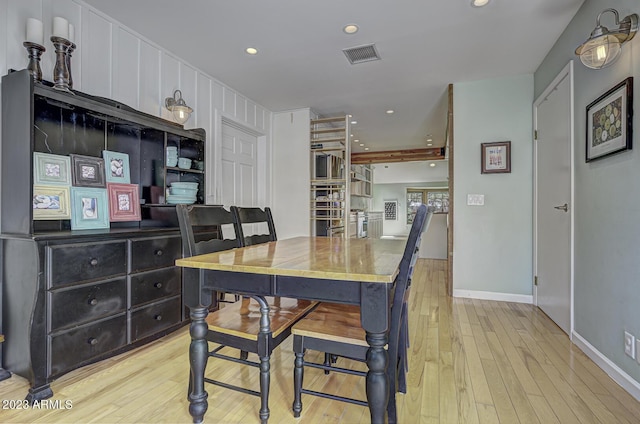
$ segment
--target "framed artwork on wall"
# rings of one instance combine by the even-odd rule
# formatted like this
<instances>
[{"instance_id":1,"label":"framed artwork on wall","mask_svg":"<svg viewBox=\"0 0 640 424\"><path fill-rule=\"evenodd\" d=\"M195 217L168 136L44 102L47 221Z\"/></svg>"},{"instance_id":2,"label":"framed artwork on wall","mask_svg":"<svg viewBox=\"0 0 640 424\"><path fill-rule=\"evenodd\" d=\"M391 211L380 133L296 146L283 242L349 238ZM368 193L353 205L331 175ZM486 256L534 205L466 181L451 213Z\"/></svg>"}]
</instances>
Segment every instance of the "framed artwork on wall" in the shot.
<instances>
[{"instance_id":1,"label":"framed artwork on wall","mask_svg":"<svg viewBox=\"0 0 640 424\"><path fill-rule=\"evenodd\" d=\"M586 108L586 162L602 158L632 148L633 85L633 77L629 77L612 88L592 102Z\"/></svg>"},{"instance_id":2,"label":"framed artwork on wall","mask_svg":"<svg viewBox=\"0 0 640 424\"><path fill-rule=\"evenodd\" d=\"M130 177L129 158L128 154L124 153L109 151L104 150L103 153L103 158L105 163L106 179L107 183L130 184Z\"/></svg>"},{"instance_id":3,"label":"framed artwork on wall","mask_svg":"<svg viewBox=\"0 0 640 424\"><path fill-rule=\"evenodd\" d=\"M55 186L33 185L33 220L50 220L71 219L70 208L69 187L61 186Z\"/></svg>"},{"instance_id":4,"label":"framed artwork on wall","mask_svg":"<svg viewBox=\"0 0 640 424\"><path fill-rule=\"evenodd\" d=\"M71 224L71 230L109 228L109 211L107 194L107 190L103 188L71 187L71 209L72 211Z\"/></svg>"},{"instance_id":5,"label":"framed artwork on wall","mask_svg":"<svg viewBox=\"0 0 640 424\"><path fill-rule=\"evenodd\" d=\"M397 213L398 201L396 200L385 200L384 203L384 220L397 220Z\"/></svg>"},{"instance_id":6,"label":"framed artwork on wall","mask_svg":"<svg viewBox=\"0 0 640 424\"><path fill-rule=\"evenodd\" d=\"M481 174L498 173L511 173L511 141L503 141L501 142L481 143Z\"/></svg>"},{"instance_id":7,"label":"framed artwork on wall","mask_svg":"<svg viewBox=\"0 0 640 424\"><path fill-rule=\"evenodd\" d=\"M72 185L78 187L87 187L106 188L105 176L104 159L88 156L73 154L71 153Z\"/></svg>"},{"instance_id":8,"label":"framed artwork on wall","mask_svg":"<svg viewBox=\"0 0 640 424\"><path fill-rule=\"evenodd\" d=\"M122 221L140 221L141 217L139 195L139 189L137 184L122 184L108 183L107 186L109 202L109 219L111 222Z\"/></svg>"},{"instance_id":9,"label":"framed artwork on wall","mask_svg":"<svg viewBox=\"0 0 640 424\"><path fill-rule=\"evenodd\" d=\"M34 185L53 185L70 186L71 184L70 171L70 159L68 156L64 156L38 152L33 152L34 170Z\"/></svg>"}]
</instances>

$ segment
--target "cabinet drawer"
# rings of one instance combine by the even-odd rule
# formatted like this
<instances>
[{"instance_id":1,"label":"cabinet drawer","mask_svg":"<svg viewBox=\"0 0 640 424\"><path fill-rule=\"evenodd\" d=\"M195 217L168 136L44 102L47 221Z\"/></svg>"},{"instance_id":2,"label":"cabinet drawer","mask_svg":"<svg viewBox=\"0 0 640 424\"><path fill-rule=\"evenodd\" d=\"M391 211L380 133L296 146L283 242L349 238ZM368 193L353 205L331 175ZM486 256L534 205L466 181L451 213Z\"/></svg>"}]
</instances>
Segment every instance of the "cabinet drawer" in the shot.
<instances>
[{"instance_id":1,"label":"cabinet drawer","mask_svg":"<svg viewBox=\"0 0 640 424\"><path fill-rule=\"evenodd\" d=\"M101 279L126 274L126 240L115 241L91 243L80 243L68 245L56 245L47 247L47 257L50 288L75 282Z\"/></svg>"},{"instance_id":2,"label":"cabinet drawer","mask_svg":"<svg viewBox=\"0 0 640 424\"><path fill-rule=\"evenodd\" d=\"M131 303L132 307L160 299L160 298L178 295L181 291L181 269L177 267L171 267L132 275L130 280L131 282Z\"/></svg>"},{"instance_id":3,"label":"cabinet drawer","mask_svg":"<svg viewBox=\"0 0 640 424\"><path fill-rule=\"evenodd\" d=\"M131 273L149 269L166 267L175 265L175 260L181 257L181 250L180 235L168 236L131 240Z\"/></svg>"},{"instance_id":4,"label":"cabinet drawer","mask_svg":"<svg viewBox=\"0 0 640 424\"><path fill-rule=\"evenodd\" d=\"M158 332L171 326L179 323L181 318L181 303L180 296L176 298L150 305L146 307L137 310L131 313L131 336L132 342Z\"/></svg>"},{"instance_id":5,"label":"cabinet drawer","mask_svg":"<svg viewBox=\"0 0 640 424\"><path fill-rule=\"evenodd\" d=\"M127 341L126 320L126 313L121 316L71 330L51 337L51 375L55 375L77 367L84 362L125 345Z\"/></svg>"},{"instance_id":6,"label":"cabinet drawer","mask_svg":"<svg viewBox=\"0 0 640 424\"><path fill-rule=\"evenodd\" d=\"M51 292L51 326L53 331L67 326L80 324L118 313L126 310L127 304L126 277L122 277L114 280L84 287Z\"/></svg>"}]
</instances>

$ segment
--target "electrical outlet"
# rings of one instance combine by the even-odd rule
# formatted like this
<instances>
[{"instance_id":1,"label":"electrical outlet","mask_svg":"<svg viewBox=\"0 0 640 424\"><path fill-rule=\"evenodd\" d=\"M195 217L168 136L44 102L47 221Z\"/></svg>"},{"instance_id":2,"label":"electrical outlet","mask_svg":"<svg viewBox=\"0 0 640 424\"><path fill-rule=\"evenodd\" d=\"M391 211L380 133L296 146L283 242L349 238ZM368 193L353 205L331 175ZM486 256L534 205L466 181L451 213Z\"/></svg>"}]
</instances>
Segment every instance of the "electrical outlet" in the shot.
<instances>
[{"instance_id":1,"label":"electrical outlet","mask_svg":"<svg viewBox=\"0 0 640 424\"><path fill-rule=\"evenodd\" d=\"M634 359L636 358L635 353L635 343L636 345L635 337L631 334L625 331L624 333L625 353L627 355Z\"/></svg>"},{"instance_id":2,"label":"electrical outlet","mask_svg":"<svg viewBox=\"0 0 640 424\"><path fill-rule=\"evenodd\" d=\"M484 194L468 194L467 197L467 205L478 206L484 206Z\"/></svg>"}]
</instances>

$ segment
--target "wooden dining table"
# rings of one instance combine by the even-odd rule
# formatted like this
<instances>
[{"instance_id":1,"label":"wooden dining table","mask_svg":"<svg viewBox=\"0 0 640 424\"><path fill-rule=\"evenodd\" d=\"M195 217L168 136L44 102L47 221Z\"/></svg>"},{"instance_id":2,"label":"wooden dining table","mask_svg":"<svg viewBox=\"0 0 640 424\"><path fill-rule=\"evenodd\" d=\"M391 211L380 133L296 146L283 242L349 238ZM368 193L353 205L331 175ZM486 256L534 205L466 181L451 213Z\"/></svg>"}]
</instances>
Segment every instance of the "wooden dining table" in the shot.
<instances>
[{"instance_id":1,"label":"wooden dining table","mask_svg":"<svg viewBox=\"0 0 640 424\"><path fill-rule=\"evenodd\" d=\"M361 309L361 324L365 331L368 344L366 390L372 423L385 423L390 384L386 372L388 361L386 349L390 319L391 295L405 245L403 240L394 240L359 238L296 237L262 244L185 258L176 260L176 265L182 266L185 274L184 300L190 311L190 360L192 384L189 396L189 410L194 422L202 422L208 407L207 393L204 389L204 374L208 355L206 318L212 298L211 291L218 291L249 295L276 296L359 305Z\"/></svg>"}]
</instances>

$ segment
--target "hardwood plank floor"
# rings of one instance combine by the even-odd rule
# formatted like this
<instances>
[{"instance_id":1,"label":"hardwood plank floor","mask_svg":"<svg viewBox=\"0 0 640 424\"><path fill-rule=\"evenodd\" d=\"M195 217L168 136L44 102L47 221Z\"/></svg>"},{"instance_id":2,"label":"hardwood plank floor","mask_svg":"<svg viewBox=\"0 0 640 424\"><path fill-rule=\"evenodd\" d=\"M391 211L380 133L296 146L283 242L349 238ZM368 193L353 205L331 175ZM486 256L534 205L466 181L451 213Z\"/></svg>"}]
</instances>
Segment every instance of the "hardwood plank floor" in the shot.
<instances>
[{"instance_id":1,"label":"hardwood plank floor","mask_svg":"<svg viewBox=\"0 0 640 424\"><path fill-rule=\"evenodd\" d=\"M408 393L396 396L400 423L522 424L537 423L640 423L640 403L621 388L577 348L557 326L533 305L465 299L452 299L446 295L446 262L433 260L420 260L416 268L410 295L410 339ZM141 348L69 373L53 383L54 400L71 401L72 409L0 409L0 423L190 423L186 398L188 367L189 329L183 328L175 333ZM296 419L291 414L293 353L290 339L275 351L272 360L272 381L270 397L271 423L317 423L356 424L369 422L368 410L363 407L304 395L302 418ZM258 398L207 385L209 396L209 409L204 421L211 423L258 423ZM327 377L316 369L305 373L305 385L316 390L334 390L343 395L365 399L363 379L333 373ZM258 384L257 370L213 360L207 372L256 388ZM27 380L14 376L0 383L0 401L23 400L28 388ZM364 369L364 364L354 363L353 368ZM0 407L12 405L6 401ZM340 359L343 366L349 362Z\"/></svg>"}]
</instances>

